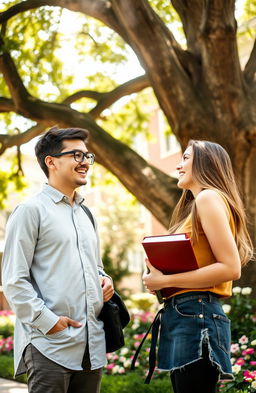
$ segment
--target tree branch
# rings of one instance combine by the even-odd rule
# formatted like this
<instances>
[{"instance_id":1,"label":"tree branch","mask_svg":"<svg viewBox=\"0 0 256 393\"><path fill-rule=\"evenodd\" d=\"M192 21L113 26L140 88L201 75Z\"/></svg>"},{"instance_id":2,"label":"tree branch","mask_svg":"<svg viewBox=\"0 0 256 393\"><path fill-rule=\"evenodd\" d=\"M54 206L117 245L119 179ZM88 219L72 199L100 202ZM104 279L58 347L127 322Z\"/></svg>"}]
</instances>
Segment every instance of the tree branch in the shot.
<instances>
[{"instance_id":1,"label":"tree branch","mask_svg":"<svg viewBox=\"0 0 256 393\"><path fill-rule=\"evenodd\" d=\"M252 82L254 81L254 77L256 70L256 39L254 42L254 45L247 63L246 64L243 73L245 78L248 82Z\"/></svg>"},{"instance_id":2,"label":"tree branch","mask_svg":"<svg viewBox=\"0 0 256 393\"><path fill-rule=\"evenodd\" d=\"M149 86L150 86L149 81L146 75L142 75L119 86L113 90L109 92L102 94L99 100L97 105L89 112L93 118L98 118L101 113L104 109L109 107L118 100L123 97L140 91Z\"/></svg>"},{"instance_id":3,"label":"tree branch","mask_svg":"<svg viewBox=\"0 0 256 393\"><path fill-rule=\"evenodd\" d=\"M208 91L212 101L212 111L217 121L222 121L224 126L226 123L226 139L230 138L229 133L228 124L236 123L242 114L244 98L242 74L239 61L236 38L237 24L234 16L235 0L225 0L224 2L219 0L207 0L202 19L200 30L201 55L202 63L202 71L204 78L205 87Z\"/></svg>"},{"instance_id":4,"label":"tree branch","mask_svg":"<svg viewBox=\"0 0 256 393\"><path fill-rule=\"evenodd\" d=\"M127 39L126 35L120 24L118 22L112 10L110 1L106 0L79 0L75 1L65 0L25 0L11 7L7 10L1 13L0 14L0 23L6 22L8 20L12 17L20 13L37 8L48 5L49 6L57 6L71 10L71 11L84 13L101 21L115 31L125 40Z\"/></svg>"},{"instance_id":5,"label":"tree branch","mask_svg":"<svg viewBox=\"0 0 256 393\"><path fill-rule=\"evenodd\" d=\"M2 155L6 149L15 146L20 146L25 143L29 142L30 140L44 132L46 126L42 124L38 124L25 131L26 132L11 135L5 134L0 134L0 155Z\"/></svg>"},{"instance_id":6,"label":"tree branch","mask_svg":"<svg viewBox=\"0 0 256 393\"><path fill-rule=\"evenodd\" d=\"M15 112L20 114L35 121L39 124L23 134L10 136L6 135L0 135L0 140L1 144L0 153L12 145L18 145L29 140L43 131L45 127L52 126L57 124L61 127L79 127L88 129L92 138L88 141L88 147L96 153L97 161L119 178L126 188L136 196L140 202L146 206L158 219L167 228L171 211L171 207L177 199L178 193L175 181L158 169L150 165L141 157L126 145L115 139L97 124L93 119L91 115L79 113L66 105L53 103L48 103L35 98L29 95L24 87L15 67L14 63L8 53L4 52L0 58L0 67L8 84L15 106ZM113 96L117 97L130 90L133 84L133 90L146 84L146 77L137 78L137 81L129 82L119 89L115 89L107 98L105 95L105 105L107 100L113 100ZM2 103L7 109L7 103L11 107L12 102L2 99ZM127 168L129 165L129 176L126 175ZM145 188L151 192L144 193ZM138 190L138 184L142 186Z\"/></svg>"},{"instance_id":7,"label":"tree branch","mask_svg":"<svg viewBox=\"0 0 256 393\"><path fill-rule=\"evenodd\" d=\"M82 98L90 98L98 102L97 104L89 113L94 119L98 117L104 109L109 107L118 100L123 97L140 91L149 86L149 82L146 75L142 75L127 82L117 87L109 92L98 92L90 90L83 90L75 93L65 99L62 103L68 105Z\"/></svg>"},{"instance_id":8,"label":"tree branch","mask_svg":"<svg viewBox=\"0 0 256 393\"><path fill-rule=\"evenodd\" d=\"M27 1L22 1L12 6L8 9L7 10L0 13L0 23L6 22L7 21L14 16L22 12L36 8L38 8L44 5L56 5L54 4L49 4L51 3L55 3L55 1L47 0L29 0Z\"/></svg>"},{"instance_id":9,"label":"tree branch","mask_svg":"<svg viewBox=\"0 0 256 393\"><path fill-rule=\"evenodd\" d=\"M29 95L18 73L15 65L11 57L5 48L4 41L0 35L0 70L3 74L5 80L7 84L13 100L15 106L19 106L20 102L27 99Z\"/></svg>"},{"instance_id":10,"label":"tree branch","mask_svg":"<svg viewBox=\"0 0 256 393\"><path fill-rule=\"evenodd\" d=\"M0 152L13 145L21 144L42 132L46 126L52 126L58 124L59 127L79 127L88 129L90 133L91 137L87 144L90 150L95 152L97 161L119 178L119 179L127 189L137 197L139 201L147 207L158 219L162 224L168 227L171 208L176 203L179 193L176 186L176 180L149 164L139 155L125 144L114 138L103 129L88 115L80 113L64 105L46 103L35 99L30 107L30 113L28 113L28 103L24 101L24 108L21 105L18 112L40 123L23 134L10 136L6 135L0 135L0 139L1 145ZM129 176L125 175L129 166ZM147 194L143 191L147 189Z\"/></svg>"},{"instance_id":11,"label":"tree branch","mask_svg":"<svg viewBox=\"0 0 256 393\"><path fill-rule=\"evenodd\" d=\"M62 101L63 104L69 105L76 101L77 101L83 98L88 98L98 101L102 98L101 97L105 95L107 93L103 93L90 90L81 90L71 95Z\"/></svg>"},{"instance_id":12,"label":"tree branch","mask_svg":"<svg viewBox=\"0 0 256 393\"><path fill-rule=\"evenodd\" d=\"M4 97L0 97L0 112L8 112L15 111L15 106L12 99L11 99Z\"/></svg>"},{"instance_id":13,"label":"tree branch","mask_svg":"<svg viewBox=\"0 0 256 393\"><path fill-rule=\"evenodd\" d=\"M190 73L197 72L197 59L190 53L182 50L167 27L156 13L155 13L146 0L112 0L112 6L115 13L120 22L126 30L131 45L143 65L145 69L158 100L174 132L181 142L181 138L179 138L177 126L181 126L184 129L190 129L195 114L203 119L203 112L199 94L197 94L193 84L196 78L191 77ZM193 102L193 111L187 111L187 102ZM183 116L186 111L186 117ZM168 90L166 86L170 87Z\"/></svg>"},{"instance_id":14,"label":"tree branch","mask_svg":"<svg viewBox=\"0 0 256 393\"><path fill-rule=\"evenodd\" d=\"M196 0L171 0L173 6L179 15L181 19L183 26L184 32L186 37L188 50L192 52L193 54L198 55L200 54L199 39L199 27L201 23L202 19L203 7L203 2Z\"/></svg>"}]
</instances>

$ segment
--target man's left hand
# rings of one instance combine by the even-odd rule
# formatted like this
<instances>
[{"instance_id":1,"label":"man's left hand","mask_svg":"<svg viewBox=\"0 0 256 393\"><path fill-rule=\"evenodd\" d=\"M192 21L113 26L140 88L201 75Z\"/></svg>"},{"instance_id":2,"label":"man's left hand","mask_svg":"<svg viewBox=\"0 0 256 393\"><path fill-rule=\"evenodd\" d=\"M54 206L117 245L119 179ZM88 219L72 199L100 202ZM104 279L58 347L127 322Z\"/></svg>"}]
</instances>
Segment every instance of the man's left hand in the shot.
<instances>
[{"instance_id":1,"label":"man's left hand","mask_svg":"<svg viewBox=\"0 0 256 393\"><path fill-rule=\"evenodd\" d=\"M110 300L114 293L114 289L112 280L109 277L103 276L100 277L101 281L101 286L103 290L103 301L105 302L109 300Z\"/></svg>"}]
</instances>

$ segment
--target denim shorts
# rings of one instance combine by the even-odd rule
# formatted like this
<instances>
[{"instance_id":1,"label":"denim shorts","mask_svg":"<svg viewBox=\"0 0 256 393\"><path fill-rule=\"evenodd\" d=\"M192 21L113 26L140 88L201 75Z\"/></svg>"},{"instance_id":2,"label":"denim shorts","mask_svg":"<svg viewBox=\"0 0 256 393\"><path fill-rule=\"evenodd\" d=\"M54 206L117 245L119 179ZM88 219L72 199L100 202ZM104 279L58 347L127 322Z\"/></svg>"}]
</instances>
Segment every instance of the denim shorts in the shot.
<instances>
[{"instance_id":1,"label":"denim shorts","mask_svg":"<svg viewBox=\"0 0 256 393\"><path fill-rule=\"evenodd\" d=\"M173 371L177 369L181 369L187 365L202 359L202 352L203 344L208 346L209 360L216 366L220 374L220 379L233 379L230 358L231 335L230 332L230 321L225 314L217 296L209 292L189 292L169 298L165 305L165 309L161 317L161 323L158 356L158 369L163 370Z\"/></svg>"}]
</instances>

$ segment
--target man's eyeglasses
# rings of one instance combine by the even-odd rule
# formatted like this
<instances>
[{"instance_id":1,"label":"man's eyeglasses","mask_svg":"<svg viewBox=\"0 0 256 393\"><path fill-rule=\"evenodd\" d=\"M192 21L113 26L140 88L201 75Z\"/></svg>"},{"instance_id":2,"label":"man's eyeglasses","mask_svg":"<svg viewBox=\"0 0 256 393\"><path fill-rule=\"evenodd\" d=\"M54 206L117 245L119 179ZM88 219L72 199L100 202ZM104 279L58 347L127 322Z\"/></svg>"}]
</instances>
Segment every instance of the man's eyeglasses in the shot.
<instances>
[{"instance_id":1,"label":"man's eyeglasses","mask_svg":"<svg viewBox=\"0 0 256 393\"><path fill-rule=\"evenodd\" d=\"M53 154L50 156L55 157L60 157L64 155L73 155L75 161L80 163L84 161L85 158L89 164L89 165L93 165L95 158L95 154L93 153L87 152L85 153L79 150L71 150L73 151L68 151L56 154Z\"/></svg>"}]
</instances>

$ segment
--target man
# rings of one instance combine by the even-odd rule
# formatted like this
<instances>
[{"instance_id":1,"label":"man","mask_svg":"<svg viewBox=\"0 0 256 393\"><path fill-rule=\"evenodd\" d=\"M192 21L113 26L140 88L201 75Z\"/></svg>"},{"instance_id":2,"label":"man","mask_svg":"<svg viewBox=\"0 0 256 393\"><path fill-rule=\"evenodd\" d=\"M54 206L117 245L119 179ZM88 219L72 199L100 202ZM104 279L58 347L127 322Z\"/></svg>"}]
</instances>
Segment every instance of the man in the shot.
<instances>
[{"instance_id":1,"label":"man","mask_svg":"<svg viewBox=\"0 0 256 393\"><path fill-rule=\"evenodd\" d=\"M40 138L35 147L37 159L48 180L41 192L16 208L8 221L6 235L6 242L3 260L3 282L4 292L16 316L14 353L15 375L27 372L29 393L99 393L102 368L106 363L106 355L103 323L97 318L105 301L109 300L113 294L112 280L104 273L100 256L98 235L90 218L81 207L83 199L75 190L86 183L87 172L94 161L94 154L87 151L86 144L88 132L82 129L62 129L52 128Z\"/></svg>"}]
</instances>

